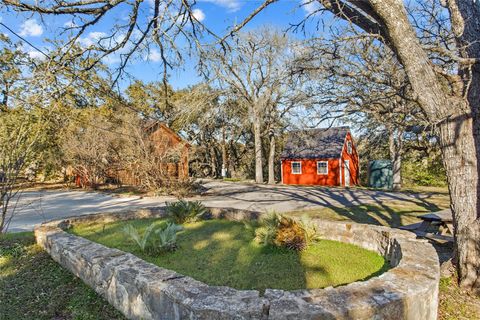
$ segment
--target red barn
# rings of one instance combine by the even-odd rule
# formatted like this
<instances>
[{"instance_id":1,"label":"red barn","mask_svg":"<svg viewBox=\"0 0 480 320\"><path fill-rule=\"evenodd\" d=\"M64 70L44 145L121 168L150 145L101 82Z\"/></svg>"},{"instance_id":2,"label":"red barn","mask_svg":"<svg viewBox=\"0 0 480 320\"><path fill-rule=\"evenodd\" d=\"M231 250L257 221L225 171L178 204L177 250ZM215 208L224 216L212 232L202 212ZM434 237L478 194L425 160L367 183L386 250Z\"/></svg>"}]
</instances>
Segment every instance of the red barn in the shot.
<instances>
[{"instance_id":1,"label":"red barn","mask_svg":"<svg viewBox=\"0 0 480 320\"><path fill-rule=\"evenodd\" d=\"M286 145L281 156L281 172L283 184L296 185L349 186L358 185L359 180L359 159L349 127L331 127L333 128L311 129L290 132L287 137Z\"/></svg>"}]
</instances>

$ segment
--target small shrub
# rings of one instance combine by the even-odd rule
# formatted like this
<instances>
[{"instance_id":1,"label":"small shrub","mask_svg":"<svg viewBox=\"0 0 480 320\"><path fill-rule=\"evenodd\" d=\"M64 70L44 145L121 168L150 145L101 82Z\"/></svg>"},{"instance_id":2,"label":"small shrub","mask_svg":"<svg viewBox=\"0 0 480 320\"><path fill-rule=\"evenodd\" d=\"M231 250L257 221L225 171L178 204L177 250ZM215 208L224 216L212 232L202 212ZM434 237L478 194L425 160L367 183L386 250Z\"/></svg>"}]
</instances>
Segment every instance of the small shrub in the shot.
<instances>
[{"instance_id":1,"label":"small shrub","mask_svg":"<svg viewBox=\"0 0 480 320\"><path fill-rule=\"evenodd\" d=\"M277 246L286 248L298 251L304 250L307 246L307 242L305 232L300 223L295 220L294 219L282 216L280 219L279 224L274 242Z\"/></svg>"},{"instance_id":2,"label":"small shrub","mask_svg":"<svg viewBox=\"0 0 480 320\"><path fill-rule=\"evenodd\" d=\"M183 229L182 227L174 223L170 223L164 224L155 231L155 224L153 223L146 229L142 236L138 232L131 224L127 225L123 228L124 233L137 244L142 252L148 252L153 253L176 250L177 246L177 233ZM158 237L151 236L156 233Z\"/></svg>"},{"instance_id":3,"label":"small shrub","mask_svg":"<svg viewBox=\"0 0 480 320\"><path fill-rule=\"evenodd\" d=\"M304 231L304 233L307 245L308 245L315 241L318 241L320 238L317 232L317 228L316 227L308 216L304 216L299 222L301 226Z\"/></svg>"},{"instance_id":4,"label":"small shrub","mask_svg":"<svg viewBox=\"0 0 480 320\"><path fill-rule=\"evenodd\" d=\"M250 234L254 237L256 236L256 230L252 222L251 221L243 220L242 222L244 226L245 232L249 233Z\"/></svg>"},{"instance_id":5,"label":"small shrub","mask_svg":"<svg viewBox=\"0 0 480 320\"><path fill-rule=\"evenodd\" d=\"M177 247L177 233L183 229L182 227L174 223L166 223L166 226L157 230L156 233L158 236L157 243L155 247L161 251L174 251Z\"/></svg>"},{"instance_id":6,"label":"small shrub","mask_svg":"<svg viewBox=\"0 0 480 320\"><path fill-rule=\"evenodd\" d=\"M142 252L145 252L151 244L149 240L150 237L155 227L153 223L145 230L145 231L142 237L140 235L136 229L130 224L126 225L123 229L123 232L138 245Z\"/></svg>"},{"instance_id":7,"label":"small shrub","mask_svg":"<svg viewBox=\"0 0 480 320\"><path fill-rule=\"evenodd\" d=\"M255 233L256 235L256 240L263 245L273 245L299 251L306 249L314 240L318 239L314 226L306 221L298 221L292 218L283 216L275 213L273 213L261 220L261 227L257 228Z\"/></svg>"},{"instance_id":8,"label":"small shrub","mask_svg":"<svg viewBox=\"0 0 480 320\"><path fill-rule=\"evenodd\" d=\"M167 214L175 223L180 224L187 222L197 221L203 217L207 212L207 210L200 201L196 201L190 202L184 200L180 200L180 201L172 203L167 203L166 210Z\"/></svg>"},{"instance_id":9,"label":"small shrub","mask_svg":"<svg viewBox=\"0 0 480 320\"><path fill-rule=\"evenodd\" d=\"M265 217L261 219L260 223L260 227L255 230L255 238L257 242L263 245L275 245L274 241L276 236L279 223L280 216L275 213L271 213Z\"/></svg>"}]
</instances>

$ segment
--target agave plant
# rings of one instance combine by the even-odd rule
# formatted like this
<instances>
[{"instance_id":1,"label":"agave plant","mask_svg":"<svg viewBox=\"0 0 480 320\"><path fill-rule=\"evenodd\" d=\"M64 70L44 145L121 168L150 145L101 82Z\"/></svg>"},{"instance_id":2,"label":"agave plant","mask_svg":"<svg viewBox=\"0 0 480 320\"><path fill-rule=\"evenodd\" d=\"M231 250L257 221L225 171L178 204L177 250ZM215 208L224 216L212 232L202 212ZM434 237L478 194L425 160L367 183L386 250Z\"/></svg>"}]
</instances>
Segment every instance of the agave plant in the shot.
<instances>
[{"instance_id":1,"label":"agave plant","mask_svg":"<svg viewBox=\"0 0 480 320\"><path fill-rule=\"evenodd\" d=\"M156 246L159 250L164 251L168 251L175 250L177 246L177 233L183 229L183 227L176 224L170 222L163 228L157 230L156 233L158 236L158 242Z\"/></svg>"},{"instance_id":2,"label":"agave plant","mask_svg":"<svg viewBox=\"0 0 480 320\"><path fill-rule=\"evenodd\" d=\"M131 239L140 247L141 251L145 251L147 250L149 245L151 245L150 241L150 237L154 229L155 225L152 223L151 225L147 227L147 228L143 234L143 236L140 236L140 235L136 229L130 224L124 226L123 231L127 236Z\"/></svg>"},{"instance_id":3,"label":"agave plant","mask_svg":"<svg viewBox=\"0 0 480 320\"><path fill-rule=\"evenodd\" d=\"M166 210L167 214L175 223L180 224L187 222L196 221L202 218L207 212L207 210L200 201L196 201L190 202L183 200L179 200L181 201L171 203L167 203Z\"/></svg>"}]
</instances>

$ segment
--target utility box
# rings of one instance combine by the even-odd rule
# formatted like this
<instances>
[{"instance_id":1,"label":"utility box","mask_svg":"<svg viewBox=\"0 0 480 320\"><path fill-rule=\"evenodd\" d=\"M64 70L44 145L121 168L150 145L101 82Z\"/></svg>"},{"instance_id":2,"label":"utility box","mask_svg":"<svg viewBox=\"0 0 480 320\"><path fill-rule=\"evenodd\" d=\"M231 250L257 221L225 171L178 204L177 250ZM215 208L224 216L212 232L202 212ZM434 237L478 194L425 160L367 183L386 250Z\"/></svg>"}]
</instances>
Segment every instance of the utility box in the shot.
<instances>
[{"instance_id":1,"label":"utility box","mask_svg":"<svg viewBox=\"0 0 480 320\"><path fill-rule=\"evenodd\" d=\"M375 188L393 190L393 171L392 162L389 160L374 160L369 162L368 171L369 182L369 186Z\"/></svg>"}]
</instances>

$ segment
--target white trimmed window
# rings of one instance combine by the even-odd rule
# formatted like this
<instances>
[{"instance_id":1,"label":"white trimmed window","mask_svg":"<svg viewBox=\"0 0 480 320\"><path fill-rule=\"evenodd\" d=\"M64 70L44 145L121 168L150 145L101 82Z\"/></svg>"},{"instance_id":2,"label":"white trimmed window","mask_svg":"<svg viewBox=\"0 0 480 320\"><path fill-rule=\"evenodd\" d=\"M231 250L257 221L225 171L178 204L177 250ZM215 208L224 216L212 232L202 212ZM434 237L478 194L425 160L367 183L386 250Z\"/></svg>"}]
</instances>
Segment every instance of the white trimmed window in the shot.
<instances>
[{"instance_id":1,"label":"white trimmed window","mask_svg":"<svg viewBox=\"0 0 480 320\"><path fill-rule=\"evenodd\" d=\"M291 161L291 170L292 174L300 174L302 173L302 169L301 162L297 161L293 161L292 163Z\"/></svg>"},{"instance_id":2,"label":"white trimmed window","mask_svg":"<svg viewBox=\"0 0 480 320\"><path fill-rule=\"evenodd\" d=\"M328 173L328 161L317 161L317 174L320 175L327 175Z\"/></svg>"},{"instance_id":3,"label":"white trimmed window","mask_svg":"<svg viewBox=\"0 0 480 320\"><path fill-rule=\"evenodd\" d=\"M347 152L348 154L352 154L352 143L351 141L347 141Z\"/></svg>"}]
</instances>

